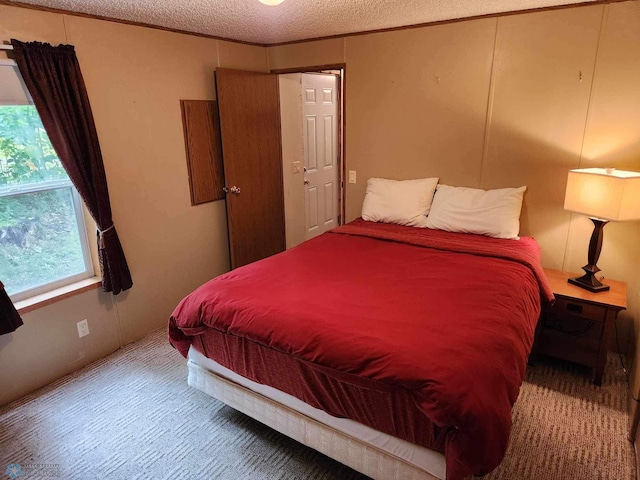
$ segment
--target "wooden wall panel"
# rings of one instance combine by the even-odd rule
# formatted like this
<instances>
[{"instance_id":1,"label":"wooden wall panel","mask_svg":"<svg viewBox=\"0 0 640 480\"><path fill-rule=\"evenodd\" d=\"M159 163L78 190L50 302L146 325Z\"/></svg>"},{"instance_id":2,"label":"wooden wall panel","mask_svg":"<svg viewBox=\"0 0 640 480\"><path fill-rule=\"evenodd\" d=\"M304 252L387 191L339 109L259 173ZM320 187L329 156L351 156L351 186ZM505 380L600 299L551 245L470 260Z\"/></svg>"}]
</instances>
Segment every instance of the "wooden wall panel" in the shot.
<instances>
[{"instance_id":1,"label":"wooden wall panel","mask_svg":"<svg viewBox=\"0 0 640 480\"><path fill-rule=\"evenodd\" d=\"M612 167L640 172L640 2L623 2L606 6L581 162L580 167ZM637 337L640 329L640 261L640 221L608 224L604 231L603 251L598 262L603 276L628 281L628 310L619 316L618 326L623 349L627 347L625 339ZM591 222L581 215L572 215L565 268L575 270L585 264L589 239L593 227ZM640 388L640 348L635 347L633 390L638 397ZM636 411L637 403L630 400L630 404Z\"/></svg>"},{"instance_id":2,"label":"wooden wall panel","mask_svg":"<svg viewBox=\"0 0 640 480\"><path fill-rule=\"evenodd\" d=\"M493 85L493 97L488 115L490 124L488 133L482 187L487 188L527 185L521 231L523 235L535 235L542 248L544 266L562 269L570 214L563 209L567 171L578 166L581 151L597 49L603 6L592 7L542 12L502 17L498 19Z\"/></svg>"},{"instance_id":3,"label":"wooden wall panel","mask_svg":"<svg viewBox=\"0 0 640 480\"><path fill-rule=\"evenodd\" d=\"M287 45L272 47L268 49L269 63L270 70L282 69L306 66L315 66L339 64L344 62L344 45L345 39L341 38L331 39Z\"/></svg>"},{"instance_id":4,"label":"wooden wall panel","mask_svg":"<svg viewBox=\"0 0 640 480\"><path fill-rule=\"evenodd\" d=\"M4 42L14 38L21 41L40 41L54 44L67 43L66 40L64 20L62 15L47 12L32 10L27 10L8 6L0 5L0 40Z\"/></svg>"},{"instance_id":5,"label":"wooden wall panel","mask_svg":"<svg viewBox=\"0 0 640 480\"><path fill-rule=\"evenodd\" d=\"M224 199L225 195L223 191L224 183L224 175L218 110L216 101L188 100L180 100L181 105L189 181L192 206L213 201Z\"/></svg>"},{"instance_id":6,"label":"wooden wall panel","mask_svg":"<svg viewBox=\"0 0 640 480\"><path fill-rule=\"evenodd\" d=\"M495 18L353 37L347 37L346 152L347 170L357 170L357 184L346 184L346 221L360 216L367 178L374 176L401 179L438 176L445 183L475 187L480 186L485 124L496 24Z\"/></svg>"},{"instance_id":7,"label":"wooden wall panel","mask_svg":"<svg viewBox=\"0 0 640 480\"><path fill-rule=\"evenodd\" d=\"M267 49L263 47L258 47L231 42L223 41L217 41L218 45L219 67L231 68L263 72L268 71L267 58Z\"/></svg>"}]
</instances>

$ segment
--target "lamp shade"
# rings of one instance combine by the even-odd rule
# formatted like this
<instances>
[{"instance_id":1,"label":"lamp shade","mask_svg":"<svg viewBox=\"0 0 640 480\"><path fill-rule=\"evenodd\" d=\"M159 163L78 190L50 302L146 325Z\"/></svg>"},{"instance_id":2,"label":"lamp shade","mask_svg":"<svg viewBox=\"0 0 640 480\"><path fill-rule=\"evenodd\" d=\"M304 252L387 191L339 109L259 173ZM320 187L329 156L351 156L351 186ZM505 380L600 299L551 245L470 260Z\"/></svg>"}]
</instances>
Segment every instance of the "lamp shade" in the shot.
<instances>
[{"instance_id":1,"label":"lamp shade","mask_svg":"<svg viewBox=\"0 0 640 480\"><path fill-rule=\"evenodd\" d=\"M564 209L583 214L591 217L609 221L619 221L640 219L640 173L620 170L599 168L575 169L569 172L565 198Z\"/></svg>"}]
</instances>

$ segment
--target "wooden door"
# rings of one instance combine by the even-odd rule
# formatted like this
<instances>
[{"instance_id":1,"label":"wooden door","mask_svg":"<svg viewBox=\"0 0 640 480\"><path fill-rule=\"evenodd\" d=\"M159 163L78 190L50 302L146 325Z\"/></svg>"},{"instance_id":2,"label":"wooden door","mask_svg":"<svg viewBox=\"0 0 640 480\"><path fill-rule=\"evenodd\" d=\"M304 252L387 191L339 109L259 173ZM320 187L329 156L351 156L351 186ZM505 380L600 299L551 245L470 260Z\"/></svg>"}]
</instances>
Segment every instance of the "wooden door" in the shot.
<instances>
[{"instance_id":1,"label":"wooden door","mask_svg":"<svg viewBox=\"0 0 640 480\"><path fill-rule=\"evenodd\" d=\"M333 75L317 74L302 74L302 83L304 158L305 210L305 238L309 239L321 234L338 225L340 185L340 175L338 159L338 131L339 127L337 77Z\"/></svg>"},{"instance_id":2,"label":"wooden door","mask_svg":"<svg viewBox=\"0 0 640 480\"><path fill-rule=\"evenodd\" d=\"M226 199L231 260L231 267L235 268L283 251L285 247L284 208L282 172L280 120L278 83L276 75L219 68L216 72L217 98L219 107L225 182L227 192Z\"/></svg>"}]
</instances>

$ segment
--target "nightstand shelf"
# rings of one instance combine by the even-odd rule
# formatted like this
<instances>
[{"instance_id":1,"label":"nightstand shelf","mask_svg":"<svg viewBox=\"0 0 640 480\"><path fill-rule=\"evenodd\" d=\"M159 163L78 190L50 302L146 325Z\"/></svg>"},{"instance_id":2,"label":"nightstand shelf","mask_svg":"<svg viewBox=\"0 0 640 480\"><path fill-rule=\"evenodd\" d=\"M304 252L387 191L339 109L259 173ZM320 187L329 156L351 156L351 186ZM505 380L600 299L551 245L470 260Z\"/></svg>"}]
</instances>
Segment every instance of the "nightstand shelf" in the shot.
<instances>
[{"instance_id":1,"label":"nightstand shelf","mask_svg":"<svg viewBox=\"0 0 640 480\"><path fill-rule=\"evenodd\" d=\"M618 313L626 308L627 296L626 283L610 280L605 281L611 288L606 292L593 293L571 284L566 280L579 275L545 268L545 273L556 298L556 302L542 313L536 334L535 352L570 361L590 367L594 370L593 383L601 385L606 358L611 336Z\"/></svg>"}]
</instances>

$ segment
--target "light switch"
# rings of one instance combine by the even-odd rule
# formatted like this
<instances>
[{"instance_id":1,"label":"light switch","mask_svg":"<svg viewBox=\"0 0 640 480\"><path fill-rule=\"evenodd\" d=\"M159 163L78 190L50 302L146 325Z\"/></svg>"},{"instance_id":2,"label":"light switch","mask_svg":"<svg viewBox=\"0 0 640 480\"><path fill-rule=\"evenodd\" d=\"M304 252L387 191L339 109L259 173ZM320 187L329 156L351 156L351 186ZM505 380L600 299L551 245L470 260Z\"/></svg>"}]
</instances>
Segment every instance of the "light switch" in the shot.
<instances>
[{"instance_id":1,"label":"light switch","mask_svg":"<svg viewBox=\"0 0 640 480\"><path fill-rule=\"evenodd\" d=\"M356 171L350 170L349 173L349 183L351 184L355 184L356 182Z\"/></svg>"},{"instance_id":2,"label":"light switch","mask_svg":"<svg viewBox=\"0 0 640 480\"><path fill-rule=\"evenodd\" d=\"M301 171L301 163L300 161L296 161L292 163L293 167L293 173L300 173Z\"/></svg>"}]
</instances>

